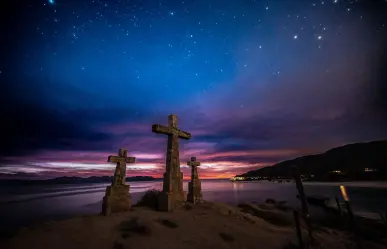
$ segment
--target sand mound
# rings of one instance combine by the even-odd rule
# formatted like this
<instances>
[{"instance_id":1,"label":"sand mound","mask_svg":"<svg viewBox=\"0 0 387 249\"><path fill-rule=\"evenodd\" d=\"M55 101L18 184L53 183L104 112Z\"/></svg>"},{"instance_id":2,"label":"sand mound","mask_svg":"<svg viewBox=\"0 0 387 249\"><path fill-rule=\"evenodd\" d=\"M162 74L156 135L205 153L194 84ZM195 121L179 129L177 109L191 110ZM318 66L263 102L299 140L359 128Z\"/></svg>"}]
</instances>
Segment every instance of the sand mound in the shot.
<instances>
[{"instance_id":1,"label":"sand mound","mask_svg":"<svg viewBox=\"0 0 387 249\"><path fill-rule=\"evenodd\" d=\"M256 217L257 211L251 212L241 212L240 208L228 206L223 204L207 202L199 205L186 204L181 209L169 213L159 212L143 207L134 207L132 211L116 214L106 217L98 215L80 217L67 220L54 222L20 230L13 238L1 242L0 248L5 249L63 249L146 249L155 248L182 249L215 248L219 249L226 248L236 248L240 249L247 248L290 248L296 244L296 236L293 228L290 224L281 225L268 222L263 218ZM337 232L318 231L315 235L319 242L319 248L345 248L348 240L346 236ZM258 206L249 206L250 210L256 210ZM262 215L262 210L259 211L258 216Z\"/></svg>"}]
</instances>

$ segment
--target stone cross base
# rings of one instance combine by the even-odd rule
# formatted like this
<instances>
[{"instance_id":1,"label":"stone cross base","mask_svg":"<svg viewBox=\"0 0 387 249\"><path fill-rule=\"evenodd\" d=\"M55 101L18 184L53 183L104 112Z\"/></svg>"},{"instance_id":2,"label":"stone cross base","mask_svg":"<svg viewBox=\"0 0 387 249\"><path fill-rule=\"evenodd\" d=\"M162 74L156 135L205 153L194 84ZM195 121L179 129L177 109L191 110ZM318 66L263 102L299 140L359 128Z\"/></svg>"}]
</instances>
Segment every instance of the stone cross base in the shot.
<instances>
[{"instance_id":1,"label":"stone cross base","mask_svg":"<svg viewBox=\"0 0 387 249\"><path fill-rule=\"evenodd\" d=\"M102 214L105 215L109 215L113 213L128 211L130 210L131 202L131 196L129 192L130 186L131 185L120 185L116 186L109 186L106 188L106 192L104 198L103 196L103 201Z\"/></svg>"},{"instance_id":2,"label":"stone cross base","mask_svg":"<svg viewBox=\"0 0 387 249\"><path fill-rule=\"evenodd\" d=\"M201 203L203 202L203 198L201 188L201 184L199 180L196 180L196 182L189 182L188 186L189 192L187 197L187 201L193 203L193 204L197 203Z\"/></svg>"},{"instance_id":3,"label":"stone cross base","mask_svg":"<svg viewBox=\"0 0 387 249\"><path fill-rule=\"evenodd\" d=\"M161 192L158 199L158 208L160 211L164 211L169 212L173 210L178 207L178 206L183 204L186 200L186 191L183 191L179 192L169 192L171 193L165 192Z\"/></svg>"}]
</instances>

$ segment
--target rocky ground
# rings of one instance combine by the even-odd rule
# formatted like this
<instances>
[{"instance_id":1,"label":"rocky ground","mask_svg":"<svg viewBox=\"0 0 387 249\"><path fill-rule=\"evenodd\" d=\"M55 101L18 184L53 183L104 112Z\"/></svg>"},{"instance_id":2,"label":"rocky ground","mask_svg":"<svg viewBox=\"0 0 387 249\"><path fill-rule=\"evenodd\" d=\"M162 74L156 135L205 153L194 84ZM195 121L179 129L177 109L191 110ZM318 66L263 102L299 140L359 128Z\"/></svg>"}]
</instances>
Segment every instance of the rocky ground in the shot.
<instances>
[{"instance_id":1,"label":"rocky ground","mask_svg":"<svg viewBox=\"0 0 387 249\"><path fill-rule=\"evenodd\" d=\"M99 215L84 216L62 221L51 222L28 228L24 228L12 237L0 242L0 249L53 249L138 249L164 248L173 249L193 249L252 248L276 248L280 249L291 248L299 248L294 227L293 211L282 204L270 202L263 205L246 204L235 207L228 206L223 204L206 202L198 205L185 204L182 208L169 213L155 211L146 207L133 207L132 211L112 215L107 217ZM338 229L325 227L316 227L314 232L315 242L309 248L356 248L351 234ZM377 240L362 240L362 248L386 248L386 238ZM305 239L307 238L305 229L303 229Z\"/></svg>"}]
</instances>

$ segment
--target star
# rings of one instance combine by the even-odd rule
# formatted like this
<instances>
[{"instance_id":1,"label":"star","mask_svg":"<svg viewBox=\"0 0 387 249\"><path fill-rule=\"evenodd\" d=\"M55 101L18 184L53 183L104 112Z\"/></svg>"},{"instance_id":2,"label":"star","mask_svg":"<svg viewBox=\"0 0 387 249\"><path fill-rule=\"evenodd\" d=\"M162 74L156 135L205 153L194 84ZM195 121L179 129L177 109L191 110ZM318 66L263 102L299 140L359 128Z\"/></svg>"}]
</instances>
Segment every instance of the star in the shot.
<instances>
[{"instance_id":1,"label":"star","mask_svg":"<svg viewBox=\"0 0 387 249\"><path fill-rule=\"evenodd\" d=\"M54 3L55 5L55 1L53 0L49 0L49 2L48 0L49 4L53 5Z\"/></svg>"},{"instance_id":2,"label":"star","mask_svg":"<svg viewBox=\"0 0 387 249\"><path fill-rule=\"evenodd\" d=\"M298 39L298 35L294 35L293 39L294 37L294 39Z\"/></svg>"},{"instance_id":3,"label":"star","mask_svg":"<svg viewBox=\"0 0 387 249\"><path fill-rule=\"evenodd\" d=\"M322 36L321 35L317 37L319 41L320 40L322 39Z\"/></svg>"}]
</instances>

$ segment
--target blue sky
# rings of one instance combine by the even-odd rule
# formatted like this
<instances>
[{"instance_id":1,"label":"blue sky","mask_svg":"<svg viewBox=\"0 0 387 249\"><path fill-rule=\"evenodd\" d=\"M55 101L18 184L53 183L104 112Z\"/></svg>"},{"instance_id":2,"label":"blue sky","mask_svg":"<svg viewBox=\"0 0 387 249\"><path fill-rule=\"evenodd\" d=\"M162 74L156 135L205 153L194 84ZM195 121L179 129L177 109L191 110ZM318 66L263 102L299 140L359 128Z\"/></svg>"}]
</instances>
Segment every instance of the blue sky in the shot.
<instances>
[{"instance_id":1,"label":"blue sky","mask_svg":"<svg viewBox=\"0 0 387 249\"><path fill-rule=\"evenodd\" d=\"M385 67L386 57L386 18L382 15L387 6L385 1L236 1L145 1L59 0L54 2L44 1L27 1L19 5L9 5L7 11L14 14L6 20L5 30L6 43L1 52L6 55L1 65L2 98L8 103L0 108L7 118L2 124L1 131L5 141L0 150L2 162L0 170L3 175L26 175L30 177L50 177L64 175L110 175L113 165L106 165L106 157L122 147L129 149L129 154L138 155L138 163L127 172L132 175L161 175L164 169L166 138L150 132L153 123L167 124L167 114L178 114L181 128L192 133L193 139L182 143L182 165L192 155L203 161L203 174L207 177L228 177L248 170L310 153L316 153L347 143L386 139Z\"/></svg>"}]
</instances>

